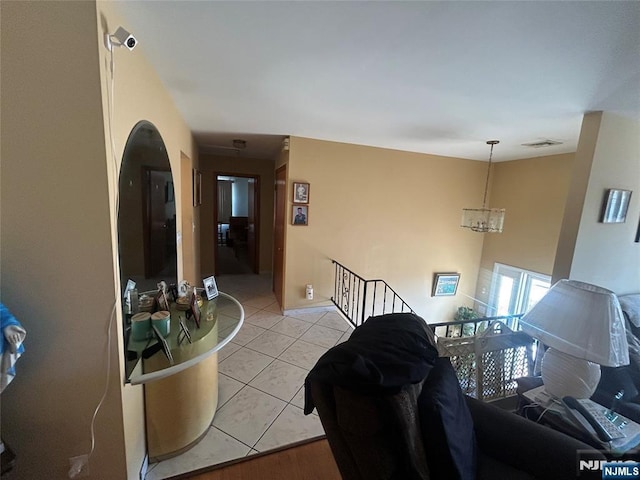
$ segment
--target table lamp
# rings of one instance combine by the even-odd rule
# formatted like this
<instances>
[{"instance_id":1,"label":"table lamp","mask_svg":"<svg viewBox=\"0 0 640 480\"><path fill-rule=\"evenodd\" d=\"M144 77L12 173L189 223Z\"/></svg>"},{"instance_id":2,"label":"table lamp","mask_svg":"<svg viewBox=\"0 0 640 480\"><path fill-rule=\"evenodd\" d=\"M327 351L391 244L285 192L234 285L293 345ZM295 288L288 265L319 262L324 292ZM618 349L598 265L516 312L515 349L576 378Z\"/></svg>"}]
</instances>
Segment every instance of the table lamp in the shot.
<instances>
[{"instance_id":1,"label":"table lamp","mask_svg":"<svg viewBox=\"0 0 640 480\"><path fill-rule=\"evenodd\" d=\"M558 398L569 396L577 398L590 398L600 381L600 365L615 367L629 364L629 355L623 314L617 297L612 291L590 284L573 280L561 280L552 286L545 296L528 312L520 320L521 329L548 347L542 360L541 372L546 392Z\"/></svg>"}]
</instances>

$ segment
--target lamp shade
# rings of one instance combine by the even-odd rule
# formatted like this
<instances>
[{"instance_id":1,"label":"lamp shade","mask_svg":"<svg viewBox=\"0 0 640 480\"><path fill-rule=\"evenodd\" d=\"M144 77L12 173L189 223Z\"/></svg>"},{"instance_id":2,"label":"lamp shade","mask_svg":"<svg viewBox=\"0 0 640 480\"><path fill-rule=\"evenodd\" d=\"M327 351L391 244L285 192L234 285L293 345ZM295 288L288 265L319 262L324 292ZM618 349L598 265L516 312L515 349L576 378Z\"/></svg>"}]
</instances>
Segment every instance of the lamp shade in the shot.
<instances>
[{"instance_id":1,"label":"lamp shade","mask_svg":"<svg viewBox=\"0 0 640 480\"><path fill-rule=\"evenodd\" d=\"M520 323L523 331L536 338L544 344L566 354L605 366L615 367L629 364L629 354L623 314L617 297L612 291L590 284L573 280L559 280L532 309L521 318Z\"/></svg>"}]
</instances>

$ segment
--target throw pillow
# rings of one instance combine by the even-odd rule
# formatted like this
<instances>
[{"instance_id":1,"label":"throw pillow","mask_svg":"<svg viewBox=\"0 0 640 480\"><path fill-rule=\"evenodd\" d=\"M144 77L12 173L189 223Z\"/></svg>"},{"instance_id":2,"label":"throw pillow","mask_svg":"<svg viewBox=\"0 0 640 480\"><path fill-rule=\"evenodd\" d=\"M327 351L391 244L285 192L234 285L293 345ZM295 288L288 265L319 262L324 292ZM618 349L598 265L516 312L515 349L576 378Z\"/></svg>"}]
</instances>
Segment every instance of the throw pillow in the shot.
<instances>
[{"instance_id":1,"label":"throw pillow","mask_svg":"<svg viewBox=\"0 0 640 480\"><path fill-rule=\"evenodd\" d=\"M476 445L473 421L455 372L448 357L439 357L424 384L422 392L418 400L420 423L429 470L432 478L442 480L475 479L476 469Z\"/></svg>"}]
</instances>

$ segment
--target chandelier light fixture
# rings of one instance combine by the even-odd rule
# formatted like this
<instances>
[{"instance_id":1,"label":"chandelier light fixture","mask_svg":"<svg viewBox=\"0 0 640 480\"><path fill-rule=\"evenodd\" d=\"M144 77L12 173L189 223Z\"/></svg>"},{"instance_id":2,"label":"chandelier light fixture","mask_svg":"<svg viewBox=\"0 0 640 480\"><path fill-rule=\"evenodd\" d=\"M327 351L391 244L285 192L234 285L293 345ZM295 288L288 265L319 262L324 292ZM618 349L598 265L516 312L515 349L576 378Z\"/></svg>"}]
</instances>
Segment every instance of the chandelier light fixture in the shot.
<instances>
[{"instance_id":1,"label":"chandelier light fixture","mask_svg":"<svg viewBox=\"0 0 640 480\"><path fill-rule=\"evenodd\" d=\"M486 233L501 233L503 230L503 226L505 214L505 209L491 208L486 208L486 201L492 162L493 147L500 142L497 140L490 140L485 143L491 146L489 161L484 193L482 208L464 208L462 218L461 227L468 228L475 232Z\"/></svg>"}]
</instances>

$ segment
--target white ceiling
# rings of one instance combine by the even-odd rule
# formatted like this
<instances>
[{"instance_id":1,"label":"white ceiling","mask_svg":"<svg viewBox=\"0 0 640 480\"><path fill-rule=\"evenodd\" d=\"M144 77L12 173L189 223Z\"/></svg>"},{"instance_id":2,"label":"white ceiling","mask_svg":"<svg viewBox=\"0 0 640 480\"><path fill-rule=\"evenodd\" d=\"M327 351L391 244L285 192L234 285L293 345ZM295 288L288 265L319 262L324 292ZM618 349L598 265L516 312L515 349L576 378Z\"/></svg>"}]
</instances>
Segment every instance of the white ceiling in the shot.
<instances>
[{"instance_id":1,"label":"white ceiling","mask_svg":"<svg viewBox=\"0 0 640 480\"><path fill-rule=\"evenodd\" d=\"M291 135L482 160L488 160L487 139L501 139L493 154L496 161L575 151L584 112L595 110L614 111L640 120L640 1L572 2L462 2L364 2L120 1L117 6L139 43L133 53L145 55L154 66L200 145L232 146L232 138L247 139L248 145L242 156L270 157L279 150L283 135ZM563 141L563 145L538 149L520 145L545 139ZM234 154L233 149L208 149L212 152ZM116 55L129 54L120 48Z\"/></svg>"}]
</instances>

